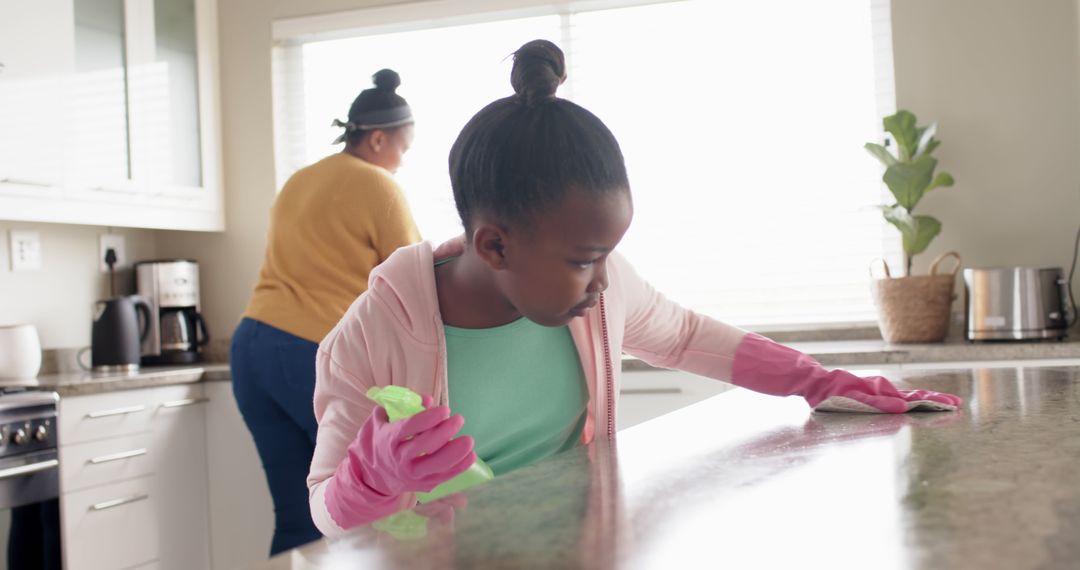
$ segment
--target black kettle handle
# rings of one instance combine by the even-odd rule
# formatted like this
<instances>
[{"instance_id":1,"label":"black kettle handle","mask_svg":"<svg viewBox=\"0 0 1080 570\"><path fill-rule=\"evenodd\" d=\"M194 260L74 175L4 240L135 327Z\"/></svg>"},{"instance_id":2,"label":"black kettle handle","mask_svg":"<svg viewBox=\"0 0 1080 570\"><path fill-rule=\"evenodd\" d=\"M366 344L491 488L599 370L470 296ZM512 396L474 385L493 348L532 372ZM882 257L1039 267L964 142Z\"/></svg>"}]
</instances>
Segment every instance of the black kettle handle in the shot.
<instances>
[{"instance_id":1,"label":"black kettle handle","mask_svg":"<svg viewBox=\"0 0 1080 570\"><path fill-rule=\"evenodd\" d=\"M136 296L132 296L136 309L141 317L140 324L140 343L144 342L150 332L151 316L151 309L149 305L142 297Z\"/></svg>"},{"instance_id":2,"label":"black kettle handle","mask_svg":"<svg viewBox=\"0 0 1080 570\"><path fill-rule=\"evenodd\" d=\"M195 313L195 320L197 321L198 331L197 346L204 346L208 343L210 339L205 320L200 313Z\"/></svg>"}]
</instances>

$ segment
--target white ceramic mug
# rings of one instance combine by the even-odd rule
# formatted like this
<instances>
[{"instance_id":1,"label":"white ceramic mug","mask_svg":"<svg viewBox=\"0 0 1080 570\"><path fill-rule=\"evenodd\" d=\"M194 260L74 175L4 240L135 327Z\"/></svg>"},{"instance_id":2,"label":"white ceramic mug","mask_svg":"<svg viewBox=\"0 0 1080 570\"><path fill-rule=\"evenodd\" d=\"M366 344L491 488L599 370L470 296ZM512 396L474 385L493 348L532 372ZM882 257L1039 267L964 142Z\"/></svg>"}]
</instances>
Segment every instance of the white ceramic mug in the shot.
<instances>
[{"instance_id":1,"label":"white ceramic mug","mask_svg":"<svg viewBox=\"0 0 1080 570\"><path fill-rule=\"evenodd\" d=\"M36 378L40 370L42 357L42 349L36 328L29 324L18 324L14 325L0 325L0 380L32 380Z\"/></svg>"}]
</instances>

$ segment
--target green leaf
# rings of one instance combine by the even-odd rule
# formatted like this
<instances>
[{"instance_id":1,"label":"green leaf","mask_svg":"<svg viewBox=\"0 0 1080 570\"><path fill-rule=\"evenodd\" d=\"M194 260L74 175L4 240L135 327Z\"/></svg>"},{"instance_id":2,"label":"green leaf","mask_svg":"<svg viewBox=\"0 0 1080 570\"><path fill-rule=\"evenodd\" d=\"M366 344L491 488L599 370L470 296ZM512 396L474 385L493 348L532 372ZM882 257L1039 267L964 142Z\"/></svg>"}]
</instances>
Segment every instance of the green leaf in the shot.
<instances>
[{"instance_id":1,"label":"green leaf","mask_svg":"<svg viewBox=\"0 0 1080 570\"><path fill-rule=\"evenodd\" d=\"M915 152L913 156L919 156L927 154L935 148L936 148L937 144L933 144L937 128L937 124L933 123L925 128L919 130L919 141Z\"/></svg>"},{"instance_id":2,"label":"green leaf","mask_svg":"<svg viewBox=\"0 0 1080 570\"><path fill-rule=\"evenodd\" d=\"M896 113L883 119L883 125L885 130L892 134L898 145L899 151L899 157L902 162L911 159L917 147L919 137L916 125L916 116L906 110L901 110Z\"/></svg>"},{"instance_id":3,"label":"green leaf","mask_svg":"<svg viewBox=\"0 0 1080 570\"><path fill-rule=\"evenodd\" d=\"M926 250L929 244L941 231L941 223L935 218L925 215L914 216L914 219L916 228L914 237L909 245L907 238L904 241L904 249L909 256L913 256Z\"/></svg>"},{"instance_id":4,"label":"green leaf","mask_svg":"<svg viewBox=\"0 0 1080 570\"><path fill-rule=\"evenodd\" d=\"M888 167L882 178L899 204L909 211L913 209L922 197L930 183L938 160L928 155L923 155L910 162L898 162Z\"/></svg>"},{"instance_id":5,"label":"green leaf","mask_svg":"<svg viewBox=\"0 0 1080 570\"><path fill-rule=\"evenodd\" d=\"M933 217L922 215L913 217L906 209L899 205L881 207L885 219L901 231L904 253L909 258L924 251L932 240L941 230L941 223Z\"/></svg>"},{"instance_id":6,"label":"green leaf","mask_svg":"<svg viewBox=\"0 0 1080 570\"><path fill-rule=\"evenodd\" d=\"M949 173L942 172L937 175L926 189L924 193L939 187L950 187L954 185L954 179Z\"/></svg>"},{"instance_id":7,"label":"green leaf","mask_svg":"<svg viewBox=\"0 0 1080 570\"><path fill-rule=\"evenodd\" d=\"M867 143L863 146L870 154L874 156L887 167L897 163L897 159L883 146L875 143Z\"/></svg>"},{"instance_id":8,"label":"green leaf","mask_svg":"<svg viewBox=\"0 0 1080 570\"><path fill-rule=\"evenodd\" d=\"M927 155L931 154L933 150L937 148L940 144L940 141L936 139L930 139L927 143L925 148L920 153L920 155Z\"/></svg>"}]
</instances>

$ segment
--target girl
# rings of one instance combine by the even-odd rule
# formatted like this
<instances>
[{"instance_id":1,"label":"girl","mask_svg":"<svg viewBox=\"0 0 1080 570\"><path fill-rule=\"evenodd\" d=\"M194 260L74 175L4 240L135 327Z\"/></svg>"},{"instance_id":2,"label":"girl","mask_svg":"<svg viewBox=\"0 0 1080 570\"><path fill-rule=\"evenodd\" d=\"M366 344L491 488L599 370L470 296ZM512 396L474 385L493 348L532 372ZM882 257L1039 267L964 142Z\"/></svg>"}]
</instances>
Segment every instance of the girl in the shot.
<instances>
[{"instance_id":1,"label":"girl","mask_svg":"<svg viewBox=\"0 0 1080 570\"><path fill-rule=\"evenodd\" d=\"M624 351L658 367L680 369L770 394L803 396L813 408L901 413L920 401L940 409L955 409L961 399L948 394L897 391L884 377L862 379L843 371L827 371L811 358L761 337L686 310L654 291L614 249L629 226L633 211L625 165L616 139L596 115L554 94L565 78L564 56L553 43L537 40L516 51L511 79L516 95L490 103L467 123L450 152L450 174L455 200L466 232L464 242L450 242L434 252L426 243L401 249L373 273L368 292L358 299L318 348L315 411L320 430L308 480L312 515L319 529L329 537L413 505L413 493L429 490L465 470L479 455L498 475L598 437L614 437L620 356ZM394 423L364 395L369 386L402 385L426 394L427 411Z\"/></svg>"},{"instance_id":2,"label":"girl","mask_svg":"<svg viewBox=\"0 0 1080 570\"><path fill-rule=\"evenodd\" d=\"M370 271L399 247L420 241L417 230L401 191L391 176L399 167L413 137L413 118L407 102L395 92L401 80L395 72L386 68L373 75L375 87L361 92L350 106L347 123L334 122L346 130L335 143L346 142L344 150L296 172L287 182L273 204L264 260L257 285L241 321L233 335L230 358L234 395L260 456L274 504L275 526L271 555L319 538L308 509L305 479L315 445L316 422L311 405L315 382L315 354L318 344L367 285Z\"/></svg>"}]
</instances>

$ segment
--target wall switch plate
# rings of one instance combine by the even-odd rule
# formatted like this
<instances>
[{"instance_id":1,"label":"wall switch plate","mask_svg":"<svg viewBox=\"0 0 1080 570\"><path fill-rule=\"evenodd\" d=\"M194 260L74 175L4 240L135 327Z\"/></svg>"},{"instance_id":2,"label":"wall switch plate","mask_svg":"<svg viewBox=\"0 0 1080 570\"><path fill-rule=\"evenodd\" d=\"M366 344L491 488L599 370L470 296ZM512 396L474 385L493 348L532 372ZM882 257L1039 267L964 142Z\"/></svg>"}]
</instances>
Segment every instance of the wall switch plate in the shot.
<instances>
[{"instance_id":1,"label":"wall switch plate","mask_svg":"<svg viewBox=\"0 0 1080 570\"><path fill-rule=\"evenodd\" d=\"M41 269L42 261L40 236L38 232L28 231L19 231L11 230L9 234L10 258L11 271L32 271Z\"/></svg>"},{"instance_id":2,"label":"wall switch plate","mask_svg":"<svg viewBox=\"0 0 1080 570\"><path fill-rule=\"evenodd\" d=\"M125 239L123 235L117 234L101 234L99 241L99 254L98 256L100 271L104 273L108 272L109 268L105 261L106 253L109 248L113 249L116 255L116 261L114 265L114 270L119 270L127 266L126 250Z\"/></svg>"}]
</instances>

